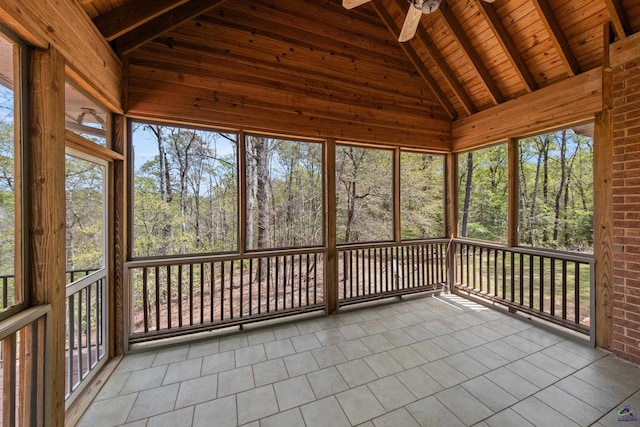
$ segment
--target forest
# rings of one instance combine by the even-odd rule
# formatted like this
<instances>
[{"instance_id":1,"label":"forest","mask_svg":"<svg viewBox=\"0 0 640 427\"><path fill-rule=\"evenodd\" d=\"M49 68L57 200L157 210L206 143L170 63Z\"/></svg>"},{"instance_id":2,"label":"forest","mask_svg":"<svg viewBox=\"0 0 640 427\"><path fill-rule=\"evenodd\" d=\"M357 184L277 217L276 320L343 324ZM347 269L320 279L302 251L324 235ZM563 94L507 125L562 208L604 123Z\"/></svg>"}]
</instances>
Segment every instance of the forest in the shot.
<instances>
[{"instance_id":1,"label":"forest","mask_svg":"<svg viewBox=\"0 0 640 427\"><path fill-rule=\"evenodd\" d=\"M238 250L238 186L244 184L247 250L295 247L315 247L324 245L323 147L321 142L285 139L251 134L244 135L244 178L239 185L238 146L242 143L236 134L151 124L135 123L133 133L133 145L135 154L134 219L134 253L136 257L146 257L196 253L218 253ZM338 144L336 150L336 169L337 239L339 243L393 241L393 150ZM444 236L444 156L402 151L401 156L401 234L403 239L412 239Z\"/></svg>"},{"instance_id":2,"label":"forest","mask_svg":"<svg viewBox=\"0 0 640 427\"><path fill-rule=\"evenodd\" d=\"M547 249L591 253L593 245L593 142L590 136L577 133L569 128L555 132L524 138L518 141L519 197L518 239L520 245ZM506 243L507 235L507 212L508 164L506 144L459 154L458 186L459 190L459 236Z\"/></svg>"}]
</instances>

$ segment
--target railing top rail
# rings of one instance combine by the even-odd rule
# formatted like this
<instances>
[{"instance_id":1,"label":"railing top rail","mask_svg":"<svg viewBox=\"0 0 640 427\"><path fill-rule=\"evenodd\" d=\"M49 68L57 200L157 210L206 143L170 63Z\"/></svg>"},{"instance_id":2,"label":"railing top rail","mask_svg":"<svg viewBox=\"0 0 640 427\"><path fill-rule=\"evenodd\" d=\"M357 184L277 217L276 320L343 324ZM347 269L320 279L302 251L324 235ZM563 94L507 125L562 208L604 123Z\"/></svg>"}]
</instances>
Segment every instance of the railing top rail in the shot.
<instances>
[{"instance_id":1,"label":"railing top rail","mask_svg":"<svg viewBox=\"0 0 640 427\"><path fill-rule=\"evenodd\" d=\"M338 250L357 250L364 249L385 248L403 246L410 246L428 244L437 244L448 243L452 240L448 238L435 238L433 239L424 239L408 240L400 242L382 242L360 243L345 243L336 245Z\"/></svg>"},{"instance_id":2,"label":"railing top rail","mask_svg":"<svg viewBox=\"0 0 640 427\"><path fill-rule=\"evenodd\" d=\"M267 258L279 256L316 254L325 252L325 247L311 247L309 248L295 248L283 250L253 251L242 254L234 253L207 255L199 255L174 257L152 258L137 259L125 262L124 269L149 267L207 263L219 261L230 261L261 258Z\"/></svg>"},{"instance_id":3,"label":"railing top rail","mask_svg":"<svg viewBox=\"0 0 640 427\"><path fill-rule=\"evenodd\" d=\"M76 293L82 289L93 284L106 276L106 268L102 268L93 272L86 276L85 276L66 286L66 298Z\"/></svg>"},{"instance_id":4,"label":"railing top rail","mask_svg":"<svg viewBox=\"0 0 640 427\"><path fill-rule=\"evenodd\" d=\"M3 340L38 319L46 315L50 312L51 308L50 304L38 305L21 311L15 315L8 318L0 322L0 340Z\"/></svg>"},{"instance_id":5,"label":"railing top rail","mask_svg":"<svg viewBox=\"0 0 640 427\"><path fill-rule=\"evenodd\" d=\"M546 249L529 248L520 246L514 247L488 242L458 238L453 239L455 243L492 249L500 250L513 253L520 253L554 259L570 261L592 265L595 261L593 255L581 255L573 253Z\"/></svg>"}]
</instances>

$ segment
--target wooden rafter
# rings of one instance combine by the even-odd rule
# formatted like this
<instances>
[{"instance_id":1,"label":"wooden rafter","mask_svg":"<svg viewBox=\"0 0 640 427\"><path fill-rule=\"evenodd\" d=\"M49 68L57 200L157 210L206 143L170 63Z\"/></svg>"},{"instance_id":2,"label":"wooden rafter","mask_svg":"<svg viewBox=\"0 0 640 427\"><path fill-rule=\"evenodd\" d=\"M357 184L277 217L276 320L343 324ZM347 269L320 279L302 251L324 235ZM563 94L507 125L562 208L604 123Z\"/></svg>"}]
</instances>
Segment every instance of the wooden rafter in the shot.
<instances>
[{"instance_id":1,"label":"wooden rafter","mask_svg":"<svg viewBox=\"0 0 640 427\"><path fill-rule=\"evenodd\" d=\"M427 51L441 74L447 82L469 115L476 113L478 110L473 101L455 75L443 56L435 47L433 41L423 27L419 26L416 33L416 38Z\"/></svg>"},{"instance_id":2,"label":"wooden rafter","mask_svg":"<svg viewBox=\"0 0 640 427\"><path fill-rule=\"evenodd\" d=\"M452 33L452 35L457 41L465 55L480 77L495 104L499 104L504 103L505 99L499 88L487 69L484 65L484 63L475 49L461 26L446 3L443 2L439 8L446 25Z\"/></svg>"},{"instance_id":3,"label":"wooden rafter","mask_svg":"<svg viewBox=\"0 0 640 427\"><path fill-rule=\"evenodd\" d=\"M110 41L123 35L159 16L189 1L190 0L138 0L127 2L96 17L92 20L106 40Z\"/></svg>"},{"instance_id":4,"label":"wooden rafter","mask_svg":"<svg viewBox=\"0 0 640 427\"><path fill-rule=\"evenodd\" d=\"M457 112L456 110L422 61L419 56L411 46L405 43L400 43L401 47L408 58L433 92L436 97L451 119L454 120L457 118ZM396 39L401 31L395 21L386 9L377 2L370 2L384 23Z\"/></svg>"},{"instance_id":5,"label":"wooden rafter","mask_svg":"<svg viewBox=\"0 0 640 427\"><path fill-rule=\"evenodd\" d=\"M621 0L605 0L605 2L610 14L612 23L616 33L620 39L624 38L632 34L631 26L627 15L623 6Z\"/></svg>"},{"instance_id":6,"label":"wooden rafter","mask_svg":"<svg viewBox=\"0 0 640 427\"><path fill-rule=\"evenodd\" d=\"M548 0L531 0L535 7L559 55L566 67L569 76L580 74L581 67L568 42L553 12Z\"/></svg>"},{"instance_id":7,"label":"wooden rafter","mask_svg":"<svg viewBox=\"0 0 640 427\"><path fill-rule=\"evenodd\" d=\"M476 0L476 4L479 8L493 32L516 71L525 85L528 92L534 91L538 89L538 85L515 45L511 37L494 8L488 3L482 0Z\"/></svg>"},{"instance_id":8,"label":"wooden rafter","mask_svg":"<svg viewBox=\"0 0 640 427\"><path fill-rule=\"evenodd\" d=\"M178 7L155 18L140 26L134 30L117 38L113 42L114 48L118 54L123 55L128 53L149 41L173 29L222 3L225 0L191 0Z\"/></svg>"}]
</instances>

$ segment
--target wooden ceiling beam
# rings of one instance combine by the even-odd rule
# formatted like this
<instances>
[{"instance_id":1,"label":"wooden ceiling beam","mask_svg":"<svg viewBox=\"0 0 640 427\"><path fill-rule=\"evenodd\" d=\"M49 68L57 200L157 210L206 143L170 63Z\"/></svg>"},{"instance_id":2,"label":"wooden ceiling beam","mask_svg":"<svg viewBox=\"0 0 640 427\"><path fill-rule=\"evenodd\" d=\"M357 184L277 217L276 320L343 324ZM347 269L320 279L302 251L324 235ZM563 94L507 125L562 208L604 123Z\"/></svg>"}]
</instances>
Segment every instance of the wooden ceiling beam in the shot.
<instances>
[{"instance_id":1,"label":"wooden ceiling beam","mask_svg":"<svg viewBox=\"0 0 640 427\"><path fill-rule=\"evenodd\" d=\"M470 115L479 112L473 101L465 89L459 81L441 53L434 47L435 45L423 26L419 26L416 33L416 38L427 51L435 64L437 69L447 82L452 90L463 106L466 112Z\"/></svg>"},{"instance_id":2,"label":"wooden ceiling beam","mask_svg":"<svg viewBox=\"0 0 640 427\"><path fill-rule=\"evenodd\" d=\"M512 38L494 8L488 3L482 0L476 0L476 4L482 13L486 21L518 74L523 82L528 92L536 91L539 87L533 76L515 45Z\"/></svg>"},{"instance_id":3,"label":"wooden ceiling beam","mask_svg":"<svg viewBox=\"0 0 640 427\"><path fill-rule=\"evenodd\" d=\"M535 7L557 51L567 70L568 76L574 76L580 74L581 67L566 38L553 12L548 0L531 0Z\"/></svg>"},{"instance_id":4,"label":"wooden ceiling beam","mask_svg":"<svg viewBox=\"0 0 640 427\"><path fill-rule=\"evenodd\" d=\"M111 41L127 33L159 16L164 14L189 1L190 0L138 0L136 1L129 1L94 18L93 21L107 41Z\"/></svg>"},{"instance_id":5,"label":"wooden ceiling beam","mask_svg":"<svg viewBox=\"0 0 640 427\"><path fill-rule=\"evenodd\" d=\"M622 4L622 0L605 0L606 5L608 10L610 14L611 20L616 33L620 40L632 34L632 29L628 17Z\"/></svg>"},{"instance_id":6,"label":"wooden ceiling beam","mask_svg":"<svg viewBox=\"0 0 640 427\"><path fill-rule=\"evenodd\" d=\"M422 77L433 92L436 97L451 119L454 120L457 118L457 111L431 74L419 56L409 44L405 43L399 43L404 52L412 63L416 70ZM384 23L396 39L400 33L400 30L395 21L386 9L377 2L370 2Z\"/></svg>"},{"instance_id":7,"label":"wooden ceiling beam","mask_svg":"<svg viewBox=\"0 0 640 427\"><path fill-rule=\"evenodd\" d=\"M456 18L448 6L446 2L443 2L438 9L442 16L446 25L461 47L463 52L473 68L474 67L485 87L488 91L494 103L499 104L505 102L505 98L494 80L485 66L482 60Z\"/></svg>"},{"instance_id":8,"label":"wooden ceiling beam","mask_svg":"<svg viewBox=\"0 0 640 427\"><path fill-rule=\"evenodd\" d=\"M115 39L112 43L115 51L120 55L124 55L134 50L149 41L173 29L222 3L225 0L191 0L153 19L133 30Z\"/></svg>"}]
</instances>

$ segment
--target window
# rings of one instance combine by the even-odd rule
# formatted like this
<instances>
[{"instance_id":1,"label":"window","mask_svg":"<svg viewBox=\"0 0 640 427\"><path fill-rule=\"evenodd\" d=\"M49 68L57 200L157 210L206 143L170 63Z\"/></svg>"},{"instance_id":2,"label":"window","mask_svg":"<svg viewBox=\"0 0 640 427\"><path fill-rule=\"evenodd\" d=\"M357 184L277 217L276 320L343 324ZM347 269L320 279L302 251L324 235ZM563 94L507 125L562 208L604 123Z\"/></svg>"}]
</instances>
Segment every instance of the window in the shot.
<instances>
[{"instance_id":1,"label":"window","mask_svg":"<svg viewBox=\"0 0 640 427\"><path fill-rule=\"evenodd\" d=\"M413 152L401 152L400 164L401 168L400 184L401 188L401 236L403 240L441 237L445 236L444 225L444 156Z\"/></svg>"},{"instance_id":2,"label":"window","mask_svg":"<svg viewBox=\"0 0 640 427\"><path fill-rule=\"evenodd\" d=\"M519 140L520 195L519 228L519 244L547 249L586 252L593 252L593 123L573 129L567 129Z\"/></svg>"},{"instance_id":3,"label":"window","mask_svg":"<svg viewBox=\"0 0 640 427\"><path fill-rule=\"evenodd\" d=\"M508 207L508 160L506 143L492 147L458 154L458 186L459 236L463 237L493 241L506 242L507 238L508 221L507 217Z\"/></svg>"},{"instance_id":4,"label":"window","mask_svg":"<svg viewBox=\"0 0 640 427\"><path fill-rule=\"evenodd\" d=\"M19 229L18 207L20 200L20 178L16 173L20 155L20 142L16 139L19 134L19 79L17 73L19 66L17 59L21 49L9 39L0 34L0 310L4 310L14 305L21 303L23 299L16 281L16 272L19 262L18 254L20 250L19 246L20 238L17 234Z\"/></svg>"},{"instance_id":5,"label":"window","mask_svg":"<svg viewBox=\"0 0 640 427\"><path fill-rule=\"evenodd\" d=\"M105 230L104 218L105 200L105 166L76 157L67 155L65 160L66 220L66 258L67 284L79 278L104 267L105 261L105 244L104 240Z\"/></svg>"},{"instance_id":6,"label":"window","mask_svg":"<svg viewBox=\"0 0 640 427\"><path fill-rule=\"evenodd\" d=\"M134 224L133 251L135 256L142 257L232 251L237 249L237 176L237 134L156 124L134 123L132 134L134 158L133 220Z\"/></svg>"},{"instance_id":7,"label":"window","mask_svg":"<svg viewBox=\"0 0 640 427\"><path fill-rule=\"evenodd\" d=\"M248 249L257 249L314 246L323 245L323 214L322 143L287 140L255 135L246 135L246 238Z\"/></svg>"},{"instance_id":8,"label":"window","mask_svg":"<svg viewBox=\"0 0 640 427\"><path fill-rule=\"evenodd\" d=\"M377 149L346 145L337 145L336 150L336 203L337 239L339 243L383 241L393 240L393 151L388 149Z\"/></svg>"},{"instance_id":9,"label":"window","mask_svg":"<svg viewBox=\"0 0 640 427\"><path fill-rule=\"evenodd\" d=\"M107 147L108 135L107 136L108 122L110 117L105 110L92 101L69 83L65 84L65 103L66 129L96 144Z\"/></svg>"}]
</instances>

